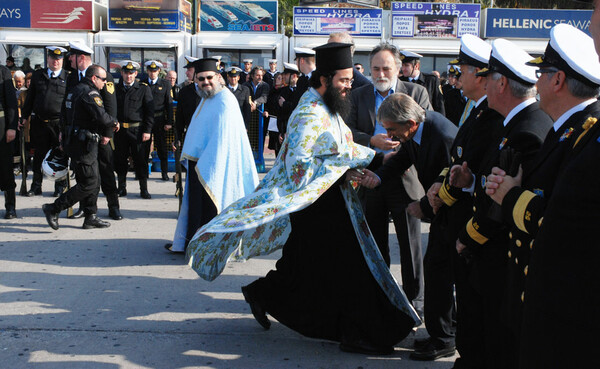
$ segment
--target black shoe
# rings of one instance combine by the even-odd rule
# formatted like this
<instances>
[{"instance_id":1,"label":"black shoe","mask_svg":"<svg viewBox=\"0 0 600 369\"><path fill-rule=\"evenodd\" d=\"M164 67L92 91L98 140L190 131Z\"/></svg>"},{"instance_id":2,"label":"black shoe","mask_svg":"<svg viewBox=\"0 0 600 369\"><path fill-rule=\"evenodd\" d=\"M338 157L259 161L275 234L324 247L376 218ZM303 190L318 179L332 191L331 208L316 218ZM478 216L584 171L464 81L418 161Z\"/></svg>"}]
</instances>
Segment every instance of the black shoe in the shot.
<instances>
[{"instance_id":1,"label":"black shoe","mask_svg":"<svg viewBox=\"0 0 600 369\"><path fill-rule=\"evenodd\" d=\"M185 251L173 250L173 245L172 243L168 243L164 245L164 248L168 251L172 253L175 253L180 254L185 253Z\"/></svg>"},{"instance_id":2,"label":"black shoe","mask_svg":"<svg viewBox=\"0 0 600 369\"><path fill-rule=\"evenodd\" d=\"M127 192L126 188L122 188L118 190L118 195L119 197L123 197L127 196Z\"/></svg>"},{"instance_id":3,"label":"black shoe","mask_svg":"<svg viewBox=\"0 0 600 369\"><path fill-rule=\"evenodd\" d=\"M341 342L339 346L340 350L346 352L353 353L357 353L369 355L389 355L395 352L393 346L385 347L387 346L377 346L367 342L359 339L360 340L349 342Z\"/></svg>"},{"instance_id":4,"label":"black shoe","mask_svg":"<svg viewBox=\"0 0 600 369\"><path fill-rule=\"evenodd\" d=\"M271 323L266 314L265 310L253 297L248 287L246 286L241 288L245 301L249 304L252 313L257 322L266 330L270 329Z\"/></svg>"},{"instance_id":5,"label":"black shoe","mask_svg":"<svg viewBox=\"0 0 600 369\"><path fill-rule=\"evenodd\" d=\"M120 212L120 209L115 207L109 209L109 214L108 212L109 217L113 219L114 220L119 220L123 219L123 217Z\"/></svg>"},{"instance_id":6,"label":"black shoe","mask_svg":"<svg viewBox=\"0 0 600 369\"><path fill-rule=\"evenodd\" d=\"M28 197L29 197L42 195L42 191L41 188L33 188L28 191L26 195Z\"/></svg>"},{"instance_id":7,"label":"black shoe","mask_svg":"<svg viewBox=\"0 0 600 369\"><path fill-rule=\"evenodd\" d=\"M164 181L168 181L170 179L167 173L162 173L161 178Z\"/></svg>"},{"instance_id":8,"label":"black shoe","mask_svg":"<svg viewBox=\"0 0 600 369\"><path fill-rule=\"evenodd\" d=\"M147 190L142 190L144 191L140 191L140 196L144 199L151 199L151 196Z\"/></svg>"},{"instance_id":9,"label":"black shoe","mask_svg":"<svg viewBox=\"0 0 600 369\"><path fill-rule=\"evenodd\" d=\"M83 217L84 215L84 213L82 209L80 207L74 214L67 218L72 219L78 219Z\"/></svg>"},{"instance_id":10,"label":"black shoe","mask_svg":"<svg viewBox=\"0 0 600 369\"><path fill-rule=\"evenodd\" d=\"M445 357L448 357L454 355L456 351L454 345L448 346L441 344L437 344L432 341L430 341L426 346L415 350L412 354L411 352L410 358L414 360L426 361L430 361Z\"/></svg>"},{"instance_id":11,"label":"black shoe","mask_svg":"<svg viewBox=\"0 0 600 369\"><path fill-rule=\"evenodd\" d=\"M110 227L110 223L102 220L95 215L97 214L93 214L86 216L86 217L83 224L83 229L101 228L105 228Z\"/></svg>"},{"instance_id":12,"label":"black shoe","mask_svg":"<svg viewBox=\"0 0 600 369\"><path fill-rule=\"evenodd\" d=\"M52 229L57 230L59 229L58 218L59 214L54 212L54 205L52 204L45 204L41 207L45 215L47 221L49 225Z\"/></svg>"},{"instance_id":13,"label":"black shoe","mask_svg":"<svg viewBox=\"0 0 600 369\"><path fill-rule=\"evenodd\" d=\"M16 213L15 209L6 209L6 213L5 214L4 219L15 219L16 217Z\"/></svg>"},{"instance_id":14,"label":"black shoe","mask_svg":"<svg viewBox=\"0 0 600 369\"><path fill-rule=\"evenodd\" d=\"M431 342L431 337L426 337L428 338L423 338L415 339L413 344L413 348L416 350L422 349L429 345L430 340Z\"/></svg>"}]
</instances>

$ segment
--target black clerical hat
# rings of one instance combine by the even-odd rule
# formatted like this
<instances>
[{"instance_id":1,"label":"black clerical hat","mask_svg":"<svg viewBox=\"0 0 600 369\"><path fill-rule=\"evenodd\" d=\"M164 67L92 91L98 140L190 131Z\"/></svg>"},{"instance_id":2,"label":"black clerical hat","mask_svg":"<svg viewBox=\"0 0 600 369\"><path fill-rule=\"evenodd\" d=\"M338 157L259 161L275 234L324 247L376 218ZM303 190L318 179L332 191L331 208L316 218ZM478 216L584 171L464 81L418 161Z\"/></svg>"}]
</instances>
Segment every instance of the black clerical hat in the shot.
<instances>
[{"instance_id":1,"label":"black clerical hat","mask_svg":"<svg viewBox=\"0 0 600 369\"><path fill-rule=\"evenodd\" d=\"M353 63L351 51L351 44L343 43L328 43L314 48L316 55L316 70L322 73L330 73L342 69L353 68Z\"/></svg>"},{"instance_id":2,"label":"black clerical hat","mask_svg":"<svg viewBox=\"0 0 600 369\"><path fill-rule=\"evenodd\" d=\"M192 63L195 69L195 73L206 72L210 71L218 73L219 71L217 68L217 64L218 60L214 58L202 58L204 59L199 59L193 62Z\"/></svg>"}]
</instances>

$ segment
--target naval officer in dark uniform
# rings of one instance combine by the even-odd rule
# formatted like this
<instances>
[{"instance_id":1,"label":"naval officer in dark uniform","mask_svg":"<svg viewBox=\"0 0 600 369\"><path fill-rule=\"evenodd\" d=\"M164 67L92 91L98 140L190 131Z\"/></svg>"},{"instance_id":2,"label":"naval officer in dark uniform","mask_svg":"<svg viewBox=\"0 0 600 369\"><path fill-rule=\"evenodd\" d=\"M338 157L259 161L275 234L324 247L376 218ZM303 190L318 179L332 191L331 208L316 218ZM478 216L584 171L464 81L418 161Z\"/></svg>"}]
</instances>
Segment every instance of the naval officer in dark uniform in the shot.
<instances>
[{"instance_id":1,"label":"naval officer in dark uniform","mask_svg":"<svg viewBox=\"0 0 600 369\"><path fill-rule=\"evenodd\" d=\"M145 63L146 69L148 76L148 84L152 92L154 107L154 124L152 130L154 137L154 146L160 160L161 172L161 176L162 180L169 180L168 173L168 160L166 138L166 133L173 127L173 98L171 90L171 83L164 79L158 77L160 71L163 66L159 61L151 60Z\"/></svg>"},{"instance_id":2,"label":"naval officer in dark uniform","mask_svg":"<svg viewBox=\"0 0 600 369\"><path fill-rule=\"evenodd\" d=\"M4 66L0 65L0 189L4 191L6 213L5 211L4 219L12 219L16 218L16 195L15 191L16 185L14 176L12 156L13 148L13 144L16 134L18 118L18 105L14 87L11 76L10 70Z\"/></svg>"},{"instance_id":3,"label":"naval officer in dark uniform","mask_svg":"<svg viewBox=\"0 0 600 369\"><path fill-rule=\"evenodd\" d=\"M115 176L113 156L114 156L114 149L113 130L108 130L106 134L112 140L106 145L99 144L98 149L98 164L102 191L106 198L109 211L109 217L115 220L122 219ZM84 80L87 69L92 63L91 57L93 50L89 47L83 44L76 42L69 43L69 61L74 72L70 74L67 80L67 88L66 99L73 90L75 86ZM116 119L117 113L117 108L114 79L110 73L107 73L107 80L105 85L100 91L105 111L111 116ZM83 210L81 207L71 218L79 218L83 216Z\"/></svg>"},{"instance_id":4,"label":"naval officer in dark uniform","mask_svg":"<svg viewBox=\"0 0 600 369\"><path fill-rule=\"evenodd\" d=\"M35 150L32 163L33 175L33 182L27 196L41 195L43 178L41 166L44 158L49 150L59 145L59 134L61 130L61 124L60 120L61 110L66 93L67 72L63 68L63 60L67 50L57 46L47 46L47 60L48 68L38 70L33 73L25 102L21 112L24 120L31 116L30 125L30 136L32 145ZM66 180L55 181L54 197L58 196L66 186Z\"/></svg>"},{"instance_id":5,"label":"naval officer in dark uniform","mask_svg":"<svg viewBox=\"0 0 600 369\"><path fill-rule=\"evenodd\" d=\"M228 81L227 88L233 93L237 100L239 104L242 114L246 128L248 128L250 121L251 114L250 97L250 89L246 86L239 83L241 73L241 69L236 67L230 67L227 72L227 77Z\"/></svg>"},{"instance_id":6,"label":"naval officer in dark uniform","mask_svg":"<svg viewBox=\"0 0 600 369\"><path fill-rule=\"evenodd\" d=\"M439 78L432 74L422 72L420 69L421 64L420 59L422 55L402 49L400 52L403 57L400 80L416 83L426 88L429 95L429 98L434 110L444 115L445 115L444 97L442 91Z\"/></svg>"},{"instance_id":7,"label":"naval officer in dark uniform","mask_svg":"<svg viewBox=\"0 0 600 369\"><path fill-rule=\"evenodd\" d=\"M86 69L85 80L75 86L65 102L65 119L67 126L63 146L67 154L72 158L77 183L52 203L43 205L43 211L49 226L55 230L59 229L58 216L61 211L70 207L79 201L85 214L83 229L110 227L110 223L103 221L97 217L97 199L100 186L99 181L98 156L98 143L106 145L109 141L109 137L104 136L107 130L119 130L119 123L104 110L103 102L99 91L104 88L106 81L106 71L98 65L92 65Z\"/></svg>"},{"instance_id":8,"label":"naval officer in dark uniform","mask_svg":"<svg viewBox=\"0 0 600 369\"><path fill-rule=\"evenodd\" d=\"M133 158L135 172L140 184L140 196L145 199L152 198L147 189L149 147L155 112L151 90L145 82L138 82L135 78L140 64L129 60L122 63L121 72L122 78L116 87L117 103L117 118L122 127L115 135L116 152L115 159L115 168L118 176L119 196L127 196L126 179L128 167L128 158L130 154Z\"/></svg>"}]
</instances>

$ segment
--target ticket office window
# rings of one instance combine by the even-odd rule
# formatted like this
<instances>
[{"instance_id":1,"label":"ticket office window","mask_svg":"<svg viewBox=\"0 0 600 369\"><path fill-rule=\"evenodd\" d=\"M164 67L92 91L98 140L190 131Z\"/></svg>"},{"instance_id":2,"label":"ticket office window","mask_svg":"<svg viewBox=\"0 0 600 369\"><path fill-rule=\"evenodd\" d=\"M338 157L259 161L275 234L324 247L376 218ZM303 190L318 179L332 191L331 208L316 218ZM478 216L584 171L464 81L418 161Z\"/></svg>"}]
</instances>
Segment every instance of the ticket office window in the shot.
<instances>
[{"instance_id":1,"label":"ticket office window","mask_svg":"<svg viewBox=\"0 0 600 369\"><path fill-rule=\"evenodd\" d=\"M42 46L9 45L8 50L8 55L12 56L15 60L15 64L17 67L25 72L29 72L33 70L46 68L45 48ZM4 59L0 63L4 65Z\"/></svg>"},{"instance_id":2,"label":"ticket office window","mask_svg":"<svg viewBox=\"0 0 600 369\"><path fill-rule=\"evenodd\" d=\"M128 60L131 60L139 63L141 67L138 73L138 79L143 79L145 75L144 62L151 60L156 60L163 64L159 77L164 78L167 72L171 70L177 71L177 53L175 48L154 48L150 49L119 47L109 47L107 51L108 57L109 70L115 79L115 81L119 81L121 76L120 71L121 62Z\"/></svg>"},{"instance_id":3,"label":"ticket office window","mask_svg":"<svg viewBox=\"0 0 600 369\"><path fill-rule=\"evenodd\" d=\"M243 71L244 68L243 61L245 59L253 59L253 67L257 66L261 66L266 69L268 69L268 60L275 58L275 50L270 49L268 50L252 50L230 49L204 49L204 57L221 56L221 60L224 64L224 68L228 68L234 66L240 67ZM278 70L282 72L283 66L282 61L278 61Z\"/></svg>"}]
</instances>

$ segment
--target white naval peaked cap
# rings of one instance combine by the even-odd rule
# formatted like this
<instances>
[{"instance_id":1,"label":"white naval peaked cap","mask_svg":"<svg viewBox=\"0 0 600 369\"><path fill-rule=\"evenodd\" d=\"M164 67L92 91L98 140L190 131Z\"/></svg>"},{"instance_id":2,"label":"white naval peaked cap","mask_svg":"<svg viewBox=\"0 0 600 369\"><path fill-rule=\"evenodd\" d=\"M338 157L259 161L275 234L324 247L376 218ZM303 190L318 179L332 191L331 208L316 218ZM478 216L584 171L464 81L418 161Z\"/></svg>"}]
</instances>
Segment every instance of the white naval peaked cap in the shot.
<instances>
[{"instance_id":1,"label":"white naval peaked cap","mask_svg":"<svg viewBox=\"0 0 600 369\"><path fill-rule=\"evenodd\" d=\"M296 64L293 64L284 62L284 69L283 73L298 73L299 75L299 70Z\"/></svg>"},{"instance_id":2,"label":"white naval peaked cap","mask_svg":"<svg viewBox=\"0 0 600 369\"><path fill-rule=\"evenodd\" d=\"M229 72L233 72L233 74L240 73L242 72L242 69L236 66L227 67L225 71L229 73ZM234 72L232 71L236 71Z\"/></svg>"},{"instance_id":3,"label":"white naval peaked cap","mask_svg":"<svg viewBox=\"0 0 600 369\"><path fill-rule=\"evenodd\" d=\"M253 59L243 59L243 63L253 63Z\"/></svg>"},{"instance_id":4,"label":"white naval peaked cap","mask_svg":"<svg viewBox=\"0 0 600 369\"><path fill-rule=\"evenodd\" d=\"M48 54L53 56L53 57L57 59L61 59L64 57L68 50L62 47L56 46L46 46L46 49L50 51L49 52Z\"/></svg>"},{"instance_id":5,"label":"white naval peaked cap","mask_svg":"<svg viewBox=\"0 0 600 369\"><path fill-rule=\"evenodd\" d=\"M562 23L553 27L550 32L550 40L543 56L530 61L528 64L539 68L551 66L563 71L570 77L574 78L587 85L593 87L598 87L600 84L600 63L594 45L593 39L582 31L568 24Z\"/></svg>"},{"instance_id":6,"label":"white naval peaked cap","mask_svg":"<svg viewBox=\"0 0 600 369\"><path fill-rule=\"evenodd\" d=\"M186 66L185 64L184 68L189 68L193 67L193 65L192 63L197 60L199 59L191 56L186 55L184 58L186 61Z\"/></svg>"},{"instance_id":7,"label":"white naval peaked cap","mask_svg":"<svg viewBox=\"0 0 600 369\"><path fill-rule=\"evenodd\" d=\"M121 69L123 70L132 71L136 70L140 68L140 64L134 61L128 60L126 60L121 62Z\"/></svg>"},{"instance_id":8,"label":"white naval peaked cap","mask_svg":"<svg viewBox=\"0 0 600 369\"><path fill-rule=\"evenodd\" d=\"M277 59L269 59L269 64L276 63L277 63Z\"/></svg>"},{"instance_id":9,"label":"white naval peaked cap","mask_svg":"<svg viewBox=\"0 0 600 369\"><path fill-rule=\"evenodd\" d=\"M316 52L314 50L306 48L298 47L294 47L294 52L296 56L296 58L301 57L308 57L315 56L316 54Z\"/></svg>"},{"instance_id":10,"label":"white naval peaked cap","mask_svg":"<svg viewBox=\"0 0 600 369\"><path fill-rule=\"evenodd\" d=\"M484 76L490 73L496 72L501 74L508 78L527 85L534 85L537 81L536 72L537 68L526 64L532 59L532 56L526 52L521 48L512 42L501 38L493 41L491 54L488 67L481 70L476 76Z\"/></svg>"},{"instance_id":11,"label":"white naval peaked cap","mask_svg":"<svg viewBox=\"0 0 600 369\"><path fill-rule=\"evenodd\" d=\"M69 42L70 53L74 53L73 52L80 54L91 55L94 53L92 49L86 45L78 41L74 41L76 42Z\"/></svg>"},{"instance_id":12,"label":"white naval peaked cap","mask_svg":"<svg viewBox=\"0 0 600 369\"><path fill-rule=\"evenodd\" d=\"M144 65L145 67L150 69L155 70L162 68L163 68L163 64L158 61L154 60L150 60L144 63Z\"/></svg>"},{"instance_id":13,"label":"white naval peaked cap","mask_svg":"<svg viewBox=\"0 0 600 369\"><path fill-rule=\"evenodd\" d=\"M488 65L491 52L491 45L474 35L466 34L461 37L461 45L458 59L450 61L449 64L455 65L466 64L481 68L485 68Z\"/></svg>"},{"instance_id":14,"label":"white naval peaked cap","mask_svg":"<svg viewBox=\"0 0 600 369\"><path fill-rule=\"evenodd\" d=\"M403 57L403 61L409 61L415 59L419 59L423 57L423 56L417 53L406 50L401 50L400 53Z\"/></svg>"}]
</instances>

